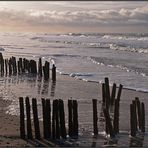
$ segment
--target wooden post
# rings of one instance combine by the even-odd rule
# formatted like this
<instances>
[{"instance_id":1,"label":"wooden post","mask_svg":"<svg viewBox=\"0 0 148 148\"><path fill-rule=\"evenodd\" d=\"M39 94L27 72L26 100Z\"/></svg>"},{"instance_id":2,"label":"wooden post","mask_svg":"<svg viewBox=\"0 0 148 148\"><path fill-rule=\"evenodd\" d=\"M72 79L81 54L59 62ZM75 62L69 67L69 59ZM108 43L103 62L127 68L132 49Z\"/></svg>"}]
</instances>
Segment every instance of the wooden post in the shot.
<instances>
[{"instance_id":1,"label":"wooden post","mask_svg":"<svg viewBox=\"0 0 148 148\"><path fill-rule=\"evenodd\" d=\"M76 100L73 100L73 134L77 139L78 135L78 104Z\"/></svg>"},{"instance_id":2,"label":"wooden post","mask_svg":"<svg viewBox=\"0 0 148 148\"><path fill-rule=\"evenodd\" d=\"M22 73L21 72L20 65L20 61L17 61L18 69L18 74Z\"/></svg>"},{"instance_id":3,"label":"wooden post","mask_svg":"<svg viewBox=\"0 0 148 148\"><path fill-rule=\"evenodd\" d=\"M0 65L1 71L1 75L4 75L4 61L2 53L0 53Z\"/></svg>"},{"instance_id":4,"label":"wooden post","mask_svg":"<svg viewBox=\"0 0 148 148\"><path fill-rule=\"evenodd\" d=\"M138 117L138 124L140 130L141 128L141 109L140 102L138 97L135 97L136 104Z\"/></svg>"},{"instance_id":5,"label":"wooden post","mask_svg":"<svg viewBox=\"0 0 148 148\"><path fill-rule=\"evenodd\" d=\"M26 70L29 74L30 72L30 64L29 60L26 59Z\"/></svg>"},{"instance_id":6,"label":"wooden post","mask_svg":"<svg viewBox=\"0 0 148 148\"><path fill-rule=\"evenodd\" d=\"M105 94L106 94L105 89L105 85L106 84L102 83L102 101L104 105L106 101Z\"/></svg>"},{"instance_id":7,"label":"wooden post","mask_svg":"<svg viewBox=\"0 0 148 148\"><path fill-rule=\"evenodd\" d=\"M145 132L145 106L143 102L141 104L141 123L142 123L141 127L141 131L144 132Z\"/></svg>"},{"instance_id":8,"label":"wooden post","mask_svg":"<svg viewBox=\"0 0 148 148\"><path fill-rule=\"evenodd\" d=\"M121 94L123 86L123 85L120 84L118 91L117 98L120 102L120 100Z\"/></svg>"},{"instance_id":9,"label":"wooden post","mask_svg":"<svg viewBox=\"0 0 148 148\"><path fill-rule=\"evenodd\" d=\"M20 137L23 139L25 139L25 129L24 116L25 118L24 113L24 102L22 97L19 97L19 101L20 111Z\"/></svg>"},{"instance_id":10,"label":"wooden post","mask_svg":"<svg viewBox=\"0 0 148 148\"><path fill-rule=\"evenodd\" d=\"M23 71L22 62L22 58L19 58L19 63L20 73L24 72Z\"/></svg>"},{"instance_id":11,"label":"wooden post","mask_svg":"<svg viewBox=\"0 0 148 148\"><path fill-rule=\"evenodd\" d=\"M30 60L31 72L33 74L37 74L37 68L36 61L32 60Z\"/></svg>"},{"instance_id":12,"label":"wooden post","mask_svg":"<svg viewBox=\"0 0 148 148\"><path fill-rule=\"evenodd\" d=\"M8 63L8 59L5 59L5 73L7 77L7 73L8 71L7 69L8 65L7 67Z\"/></svg>"},{"instance_id":13,"label":"wooden post","mask_svg":"<svg viewBox=\"0 0 148 148\"><path fill-rule=\"evenodd\" d=\"M55 133L56 135L55 131L56 133L55 120L55 115L56 107L56 103L54 99L53 101L52 114L52 139L55 139L56 137Z\"/></svg>"},{"instance_id":14,"label":"wooden post","mask_svg":"<svg viewBox=\"0 0 148 148\"><path fill-rule=\"evenodd\" d=\"M93 105L93 123L94 135L98 135L98 128L97 123L98 119L97 112L97 99L92 99Z\"/></svg>"},{"instance_id":15,"label":"wooden post","mask_svg":"<svg viewBox=\"0 0 148 148\"><path fill-rule=\"evenodd\" d=\"M68 100L68 128L69 126L68 133L69 137L72 137L73 135L73 104L72 100Z\"/></svg>"},{"instance_id":16,"label":"wooden post","mask_svg":"<svg viewBox=\"0 0 148 148\"><path fill-rule=\"evenodd\" d=\"M56 68L54 64L53 63L52 72L52 81L56 81Z\"/></svg>"},{"instance_id":17,"label":"wooden post","mask_svg":"<svg viewBox=\"0 0 148 148\"><path fill-rule=\"evenodd\" d=\"M49 139L51 136L51 123L50 118L51 120L50 111L51 111L50 108L50 100L47 99L46 101L43 97L42 99L42 103L43 117L43 129L44 137L45 139Z\"/></svg>"},{"instance_id":18,"label":"wooden post","mask_svg":"<svg viewBox=\"0 0 148 148\"><path fill-rule=\"evenodd\" d=\"M133 118L134 122L135 131L138 131L137 124L137 114L136 101L134 100L132 101L133 105L133 112L134 120Z\"/></svg>"},{"instance_id":19,"label":"wooden post","mask_svg":"<svg viewBox=\"0 0 148 148\"><path fill-rule=\"evenodd\" d=\"M105 107L103 110L105 118L106 124L108 128L111 139L112 138L116 137L115 136L114 130L112 125L110 117L109 112Z\"/></svg>"},{"instance_id":20,"label":"wooden post","mask_svg":"<svg viewBox=\"0 0 148 148\"><path fill-rule=\"evenodd\" d=\"M116 85L117 84L113 83L112 92L110 100L111 98L111 104L113 105L115 100L116 92Z\"/></svg>"},{"instance_id":21,"label":"wooden post","mask_svg":"<svg viewBox=\"0 0 148 148\"><path fill-rule=\"evenodd\" d=\"M40 134L39 120L38 117L37 104L36 98L33 98L32 101L33 117L34 121L35 134L35 138L39 140L41 139Z\"/></svg>"},{"instance_id":22,"label":"wooden post","mask_svg":"<svg viewBox=\"0 0 148 148\"><path fill-rule=\"evenodd\" d=\"M31 122L30 110L30 106L29 97L26 97L26 101L25 99L26 103L26 108L27 122L27 135L28 139L33 139L32 133Z\"/></svg>"},{"instance_id":23,"label":"wooden post","mask_svg":"<svg viewBox=\"0 0 148 148\"><path fill-rule=\"evenodd\" d=\"M48 99L46 99L46 123L47 121L46 129L47 127L46 131L47 131L46 135L47 139L51 137L51 107L50 100Z\"/></svg>"},{"instance_id":24,"label":"wooden post","mask_svg":"<svg viewBox=\"0 0 148 148\"><path fill-rule=\"evenodd\" d=\"M131 136L134 137L136 136L136 133L134 121L134 109L133 104L130 104L130 122L131 132Z\"/></svg>"},{"instance_id":25,"label":"wooden post","mask_svg":"<svg viewBox=\"0 0 148 148\"><path fill-rule=\"evenodd\" d=\"M9 60L9 64L8 62L9 66L9 75L12 75L12 67L11 63L12 65L11 61L11 57Z\"/></svg>"},{"instance_id":26,"label":"wooden post","mask_svg":"<svg viewBox=\"0 0 148 148\"><path fill-rule=\"evenodd\" d=\"M56 108L55 113L56 127L56 139L60 139L60 133L59 120L59 100L56 99L55 102L56 105L55 106Z\"/></svg>"},{"instance_id":27,"label":"wooden post","mask_svg":"<svg viewBox=\"0 0 148 148\"><path fill-rule=\"evenodd\" d=\"M61 137L64 139L66 139L66 131L65 122L65 118L64 105L63 100L59 99L59 113L60 121L60 125Z\"/></svg>"},{"instance_id":28,"label":"wooden post","mask_svg":"<svg viewBox=\"0 0 148 148\"><path fill-rule=\"evenodd\" d=\"M38 67L38 73L41 78L42 76L42 60L43 59L39 58Z\"/></svg>"},{"instance_id":29,"label":"wooden post","mask_svg":"<svg viewBox=\"0 0 148 148\"><path fill-rule=\"evenodd\" d=\"M49 62L45 61L45 66L43 68L44 74L44 78L45 80L49 80Z\"/></svg>"},{"instance_id":30,"label":"wooden post","mask_svg":"<svg viewBox=\"0 0 148 148\"><path fill-rule=\"evenodd\" d=\"M106 107L108 107L110 103L110 88L109 88L109 79L107 77L105 78L105 92L106 92L106 95L105 95L106 96ZM108 108L107 109L108 109Z\"/></svg>"},{"instance_id":31,"label":"wooden post","mask_svg":"<svg viewBox=\"0 0 148 148\"><path fill-rule=\"evenodd\" d=\"M115 135L116 134L120 133L119 132L119 100L117 99L115 99L114 113L114 118L113 123Z\"/></svg>"},{"instance_id":32,"label":"wooden post","mask_svg":"<svg viewBox=\"0 0 148 148\"><path fill-rule=\"evenodd\" d=\"M13 74L16 75L17 73L16 58L12 56L12 62Z\"/></svg>"}]
</instances>

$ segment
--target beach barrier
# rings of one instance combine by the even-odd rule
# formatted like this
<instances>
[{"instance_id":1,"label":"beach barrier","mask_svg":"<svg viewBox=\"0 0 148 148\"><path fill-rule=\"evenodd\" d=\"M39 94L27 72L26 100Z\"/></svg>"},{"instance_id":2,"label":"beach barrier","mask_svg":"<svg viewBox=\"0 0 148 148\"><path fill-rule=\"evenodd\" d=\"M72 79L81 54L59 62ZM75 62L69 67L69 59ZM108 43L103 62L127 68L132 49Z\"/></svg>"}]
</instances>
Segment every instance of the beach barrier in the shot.
<instances>
[{"instance_id":1,"label":"beach barrier","mask_svg":"<svg viewBox=\"0 0 148 148\"><path fill-rule=\"evenodd\" d=\"M136 96L135 100L132 101L132 104L130 104L130 123L131 131L130 133L132 137L135 137L137 132L143 132L144 134L145 130L145 106L143 102L140 102L139 98L137 97Z\"/></svg>"},{"instance_id":2,"label":"beach barrier","mask_svg":"<svg viewBox=\"0 0 148 148\"><path fill-rule=\"evenodd\" d=\"M49 99L41 98L42 104L43 125L43 133L42 135L41 133L40 124L38 115L37 100L36 98L32 98L32 105L33 121L35 136L34 138L38 140L39 140L43 139L41 138L54 140L59 139L66 139L69 133L69 137L74 138L78 138L78 105L77 100L68 100L68 110L69 110L68 115L68 119L69 125L68 123L69 129L68 127L68 132L66 131L65 118L64 104L63 100L59 99L57 99L53 100L52 105L52 107L51 106L51 102ZM32 125L31 116L31 110L29 97L24 98L22 97L19 98L20 110L20 137L23 139L33 139ZM26 107L26 121L25 119L25 105ZM24 127L26 126L27 128ZM25 103L24 102L25 99ZM51 109L52 108L52 112Z\"/></svg>"},{"instance_id":3,"label":"beach barrier","mask_svg":"<svg viewBox=\"0 0 148 148\"><path fill-rule=\"evenodd\" d=\"M110 134L111 137L114 137L114 135L119 133L119 115L120 99L122 91L123 85L120 84L118 89L118 93L117 90L117 85L114 83L113 82L112 91L110 91L109 80L107 77L104 79L104 83L102 83L102 98L103 108L104 108L103 110L106 123L106 130L105 128L106 134ZM111 108L114 108L114 112L113 123L111 121L110 114L109 112Z\"/></svg>"},{"instance_id":4,"label":"beach barrier","mask_svg":"<svg viewBox=\"0 0 148 148\"><path fill-rule=\"evenodd\" d=\"M20 111L20 137L23 139L34 139L34 138L39 140L44 139L50 140L50 141L54 142L58 140L75 139L79 138L79 133L78 110L78 104L77 100L69 99L67 105L67 118L65 115L64 105L64 101L60 99L56 99L52 101L52 103L50 99L41 98L42 108L43 127L39 125L41 124L40 120L39 122L37 101L36 98L32 98L32 109L30 106L30 102L28 97L25 98L25 104L24 100L21 96L19 99ZM120 115L119 113L122 89L124 87L120 84L118 88L115 82L111 88L109 85L109 79L105 77L105 83L102 84L102 110L104 121L103 120L104 128L105 133L106 131L106 136L111 138L109 139L114 139L113 143L117 143L116 135L120 134L119 125L119 119ZM135 96L135 98L130 105L130 136L136 139L140 132L142 135L142 140L143 140L145 129L145 107L144 102L140 102L139 98ZM92 109L93 117L93 132L95 138L99 135L98 122L98 108L97 110L98 100L96 99L92 99L92 103L93 111ZM132 138L129 144L133 145L134 141ZM34 135L32 129L34 124ZM34 114L31 116L31 111ZM26 114L25 113L25 106L26 108ZM41 63L40 59L38 63ZM33 116L33 121L31 119ZM65 118L67 119L65 122ZM33 122L33 125L31 123Z\"/></svg>"},{"instance_id":5,"label":"beach barrier","mask_svg":"<svg viewBox=\"0 0 148 148\"><path fill-rule=\"evenodd\" d=\"M38 64L35 60L31 59L22 58L18 58L18 62L17 59L17 58L12 56L12 57L5 59L3 57L2 53L0 53L0 72L1 76L7 76L9 73L9 76L14 75L19 75L27 73L27 74L31 74L35 76L44 77L44 80L47 81L50 79L50 63L47 61L46 60L43 66L42 64L42 59L40 58L39 57ZM53 63L51 71L52 75L51 79L52 81L56 81L56 67Z\"/></svg>"}]
</instances>

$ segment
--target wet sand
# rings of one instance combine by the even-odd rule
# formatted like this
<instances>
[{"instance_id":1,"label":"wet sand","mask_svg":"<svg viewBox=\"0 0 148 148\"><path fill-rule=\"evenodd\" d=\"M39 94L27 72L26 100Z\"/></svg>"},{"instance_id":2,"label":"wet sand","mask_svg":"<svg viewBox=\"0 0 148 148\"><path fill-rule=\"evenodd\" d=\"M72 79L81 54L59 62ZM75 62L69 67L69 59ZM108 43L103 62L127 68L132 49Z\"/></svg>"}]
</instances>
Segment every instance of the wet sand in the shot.
<instances>
[{"instance_id":1,"label":"wet sand","mask_svg":"<svg viewBox=\"0 0 148 148\"><path fill-rule=\"evenodd\" d=\"M83 142L78 144L81 146L87 146L85 145L91 146L92 144L99 146L99 144L103 144L102 138L98 139L96 139L94 143L93 143L93 139L91 134L92 130L92 105L91 100L94 99L92 98L97 99L101 102L101 95L102 97L101 91L101 87L98 83L86 82L79 80L63 75L58 75L56 85L55 85L50 82L49 81L50 86L48 89L48 94L50 99L52 100L56 98L61 99L65 100L66 101L71 97L78 100L79 110L79 116L84 118L79 118L80 124L79 126L80 130L80 134L85 135L85 134L90 137L88 141L84 138L86 137L80 136L82 138L80 138ZM0 125L0 146L13 146L17 147L30 146L34 146L34 145L26 141L19 138L19 116L13 116L5 113L7 109L12 103L12 101L3 100L3 96L0 99L0 120L1 118ZM129 105L135 97L139 97L141 101L145 102L146 116L146 132L148 131L147 124L148 114L147 116L148 111L147 107L148 103L148 93L138 92L131 90L123 89L121 96L120 120L121 131L127 131L126 136L122 135L120 139L118 144L124 146L128 146L129 142L125 140L129 140L129 134L128 136L129 128ZM147 140L148 141L147 135L146 134L144 141L144 146L148 146ZM100 119L101 108L101 104L100 102L98 109L98 115ZM17 94L17 90L15 87L17 88L17 85L13 88L14 94L16 91L16 97L22 93ZM29 93L29 97L33 97L38 95ZM23 96L27 93L25 92L21 94ZM101 127L100 129L99 127L100 132L102 131ZM100 123L97 124L100 125Z\"/></svg>"}]
</instances>

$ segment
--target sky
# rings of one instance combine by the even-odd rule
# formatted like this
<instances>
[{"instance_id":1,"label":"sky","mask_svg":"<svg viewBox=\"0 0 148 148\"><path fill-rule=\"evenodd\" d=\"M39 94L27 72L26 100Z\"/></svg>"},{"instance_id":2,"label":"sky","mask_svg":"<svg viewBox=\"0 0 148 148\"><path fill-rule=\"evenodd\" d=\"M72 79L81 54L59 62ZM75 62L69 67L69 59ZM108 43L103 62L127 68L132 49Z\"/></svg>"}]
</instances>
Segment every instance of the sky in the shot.
<instances>
[{"instance_id":1,"label":"sky","mask_svg":"<svg viewBox=\"0 0 148 148\"><path fill-rule=\"evenodd\" d=\"M119 2L111 1L57 1L14 1L0 1L0 32L33 32L56 33L67 33L71 32L78 33L86 32L91 33L91 32L104 33L113 33L117 32L126 33L148 33L148 2L144 1L123 1Z\"/></svg>"}]
</instances>

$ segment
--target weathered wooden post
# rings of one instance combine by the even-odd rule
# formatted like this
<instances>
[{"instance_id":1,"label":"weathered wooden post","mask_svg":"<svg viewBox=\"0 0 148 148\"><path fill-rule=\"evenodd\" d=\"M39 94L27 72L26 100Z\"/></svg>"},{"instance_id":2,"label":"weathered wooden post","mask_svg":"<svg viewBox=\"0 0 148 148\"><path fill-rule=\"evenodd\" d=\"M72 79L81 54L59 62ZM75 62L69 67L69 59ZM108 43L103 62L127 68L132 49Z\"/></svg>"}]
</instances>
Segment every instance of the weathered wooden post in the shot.
<instances>
[{"instance_id":1,"label":"weathered wooden post","mask_svg":"<svg viewBox=\"0 0 148 148\"><path fill-rule=\"evenodd\" d=\"M140 101L138 97L135 97L136 104L138 117L138 124L140 130L141 128L141 110Z\"/></svg>"},{"instance_id":2,"label":"weathered wooden post","mask_svg":"<svg viewBox=\"0 0 148 148\"><path fill-rule=\"evenodd\" d=\"M106 76L105 81L105 92L106 96L105 94L106 100L106 109L108 109L110 102L110 91L109 84L109 80Z\"/></svg>"},{"instance_id":3,"label":"weathered wooden post","mask_svg":"<svg viewBox=\"0 0 148 148\"><path fill-rule=\"evenodd\" d=\"M22 60L22 59L23 58L19 58L19 63L20 73L24 72L23 71Z\"/></svg>"},{"instance_id":4,"label":"weathered wooden post","mask_svg":"<svg viewBox=\"0 0 148 148\"><path fill-rule=\"evenodd\" d=\"M56 139L60 139L60 133L59 128L60 130L59 123L59 100L56 99L55 102L56 105L55 106L56 108L55 113L56 127Z\"/></svg>"},{"instance_id":5,"label":"weathered wooden post","mask_svg":"<svg viewBox=\"0 0 148 148\"><path fill-rule=\"evenodd\" d=\"M121 94L123 86L121 83L119 86L117 97L118 100L120 101Z\"/></svg>"},{"instance_id":6,"label":"weathered wooden post","mask_svg":"<svg viewBox=\"0 0 148 148\"><path fill-rule=\"evenodd\" d=\"M37 74L37 66L36 61L32 60L30 60L31 73L33 74Z\"/></svg>"},{"instance_id":7,"label":"weathered wooden post","mask_svg":"<svg viewBox=\"0 0 148 148\"><path fill-rule=\"evenodd\" d=\"M52 114L52 139L55 139L56 137L56 129L55 125L56 121L55 123L55 118L56 114L55 116L56 108L56 103L54 99L53 101Z\"/></svg>"},{"instance_id":8,"label":"weathered wooden post","mask_svg":"<svg viewBox=\"0 0 148 148\"><path fill-rule=\"evenodd\" d=\"M21 61L17 61L18 69L18 74L20 74L21 73L20 62Z\"/></svg>"},{"instance_id":9,"label":"weathered wooden post","mask_svg":"<svg viewBox=\"0 0 148 148\"><path fill-rule=\"evenodd\" d=\"M92 99L93 105L93 124L94 134L95 136L98 135L98 128L97 124L98 120L97 111L97 99Z\"/></svg>"},{"instance_id":10,"label":"weathered wooden post","mask_svg":"<svg viewBox=\"0 0 148 148\"><path fill-rule=\"evenodd\" d=\"M106 95L105 89L105 85L106 84L102 83L102 101L104 105L106 102L105 93Z\"/></svg>"},{"instance_id":11,"label":"weathered wooden post","mask_svg":"<svg viewBox=\"0 0 148 148\"><path fill-rule=\"evenodd\" d=\"M137 115L136 102L135 100L132 101L133 105L133 113L134 119L135 131L138 131L137 124Z\"/></svg>"},{"instance_id":12,"label":"weathered wooden post","mask_svg":"<svg viewBox=\"0 0 148 148\"><path fill-rule=\"evenodd\" d=\"M134 137L136 136L136 132L134 120L134 108L133 104L130 104L130 122L131 132L131 136Z\"/></svg>"},{"instance_id":13,"label":"weathered wooden post","mask_svg":"<svg viewBox=\"0 0 148 148\"><path fill-rule=\"evenodd\" d=\"M29 97L26 97L26 101L25 99L26 105L26 109L27 123L27 135L28 139L33 139L32 133L31 122L30 110L30 106Z\"/></svg>"},{"instance_id":14,"label":"weathered wooden post","mask_svg":"<svg viewBox=\"0 0 148 148\"><path fill-rule=\"evenodd\" d=\"M20 137L23 139L25 139L25 129L24 116L25 118L24 113L24 102L22 97L19 97L19 101L20 111Z\"/></svg>"},{"instance_id":15,"label":"weathered wooden post","mask_svg":"<svg viewBox=\"0 0 148 148\"><path fill-rule=\"evenodd\" d=\"M38 73L41 78L42 76L42 60L43 59L39 58L38 67Z\"/></svg>"},{"instance_id":16,"label":"weathered wooden post","mask_svg":"<svg viewBox=\"0 0 148 148\"><path fill-rule=\"evenodd\" d=\"M71 138L73 135L73 104L72 100L68 100L68 128L69 126L68 132L68 134Z\"/></svg>"},{"instance_id":17,"label":"weathered wooden post","mask_svg":"<svg viewBox=\"0 0 148 148\"><path fill-rule=\"evenodd\" d=\"M141 127L141 131L144 132L145 132L145 106L143 102L141 104L141 123L142 123Z\"/></svg>"},{"instance_id":18,"label":"weathered wooden post","mask_svg":"<svg viewBox=\"0 0 148 148\"><path fill-rule=\"evenodd\" d=\"M17 73L16 60L16 58L12 56L12 62L11 60L12 64L13 74L16 75Z\"/></svg>"},{"instance_id":19,"label":"weathered wooden post","mask_svg":"<svg viewBox=\"0 0 148 148\"><path fill-rule=\"evenodd\" d=\"M45 80L49 80L49 62L45 61L45 66L43 68L44 74L44 78Z\"/></svg>"},{"instance_id":20,"label":"weathered wooden post","mask_svg":"<svg viewBox=\"0 0 148 148\"><path fill-rule=\"evenodd\" d=\"M49 139L51 136L51 117L50 113L51 111L50 104L50 100L48 99L44 100L46 99L42 98L42 104L43 118L43 131L44 135L43 133L45 139Z\"/></svg>"},{"instance_id":21,"label":"weathered wooden post","mask_svg":"<svg viewBox=\"0 0 148 148\"><path fill-rule=\"evenodd\" d=\"M4 59L2 53L0 53L0 64L1 68L0 66L1 70L1 75L4 75Z\"/></svg>"},{"instance_id":22,"label":"weathered wooden post","mask_svg":"<svg viewBox=\"0 0 148 148\"><path fill-rule=\"evenodd\" d=\"M115 100L116 92L116 85L117 84L113 83L112 92L110 100L111 98L111 105L113 105Z\"/></svg>"},{"instance_id":23,"label":"weathered wooden post","mask_svg":"<svg viewBox=\"0 0 148 148\"><path fill-rule=\"evenodd\" d=\"M65 118L64 105L63 100L59 99L59 110L60 124L60 130L61 134L60 132L62 138L65 139L66 139L66 131L65 122Z\"/></svg>"},{"instance_id":24,"label":"weathered wooden post","mask_svg":"<svg viewBox=\"0 0 148 148\"><path fill-rule=\"evenodd\" d=\"M12 75L12 68L11 57L9 60L9 64L8 62L9 66L9 75Z\"/></svg>"},{"instance_id":25,"label":"weathered wooden post","mask_svg":"<svg viewBox=\"0 0 148 148\"><path fill-rule=\"evenodd\" d=\"M106 124L106 125L108 128L109 133L111 138L114 138L115 137L115 133L112 125L110 117L109 112L105 107L103 110L105 118ZM108 133L107 132L107 134L108 134Z\"/></svg>"},{"instance_id":26,"label":"weathered wooden post","mask_svg":"<svg viewBox=\"0 0 148 148\"><path fill-rule=\"evenodd\" d=\"M33 98L32 101L33 117L34 121L35 134L35 138L39 140L41 139L40 132L39 121L38 117L37 104L36 98Z\"/></svg>"},{"instance_id":27,"label":"weathered wooden post","mask_svg":"<svg viewBox=\"0 0 148 148\"><path fill-rule=\"evenodd\" d=\"M75 137L76 139L78 136L78 105L77 100L73 100L73 134Z\"/></svg>"},{"instance_id":28,"label":"weathered wooden post","mask_svg":"<svg viewBox=\"0 0 148 148\"><path fill-rule=\"evenodd\" d=\"M7 77L8 68L7 70L8 64L8 59L5 59L5 73Z\"/></svg>"},{"instance_id":29,"label":"weathered wooden post","mask_svg":"<svg viewBox=\"0 0 148 148\"><path fill-rule=\"evenodd\" d=\"M52 81L56 81L56 67L53 63L52 72Z\"/></svg>"}]
</instances>

